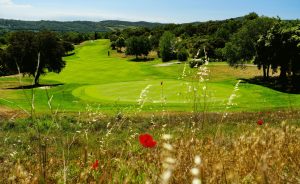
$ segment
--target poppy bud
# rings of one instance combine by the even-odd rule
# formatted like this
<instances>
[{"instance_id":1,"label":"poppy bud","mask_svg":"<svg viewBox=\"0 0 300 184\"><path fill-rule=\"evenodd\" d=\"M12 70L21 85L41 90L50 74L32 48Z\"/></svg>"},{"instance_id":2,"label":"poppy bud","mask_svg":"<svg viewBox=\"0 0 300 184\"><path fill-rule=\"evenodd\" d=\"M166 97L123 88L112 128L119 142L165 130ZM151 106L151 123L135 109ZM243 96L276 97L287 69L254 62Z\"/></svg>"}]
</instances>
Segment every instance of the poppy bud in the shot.
<instances>
[{"instance_id":1,"label":"poppy bud","mask_svg":"<svg viewBox=\"0 0 300 184\"><path fill-rule=\"evenodd\" d=\"M263 123L263 119L262 121L261 119L257 121L258 126L259 125L262 125Z\"/></svg>"}]
</instances>

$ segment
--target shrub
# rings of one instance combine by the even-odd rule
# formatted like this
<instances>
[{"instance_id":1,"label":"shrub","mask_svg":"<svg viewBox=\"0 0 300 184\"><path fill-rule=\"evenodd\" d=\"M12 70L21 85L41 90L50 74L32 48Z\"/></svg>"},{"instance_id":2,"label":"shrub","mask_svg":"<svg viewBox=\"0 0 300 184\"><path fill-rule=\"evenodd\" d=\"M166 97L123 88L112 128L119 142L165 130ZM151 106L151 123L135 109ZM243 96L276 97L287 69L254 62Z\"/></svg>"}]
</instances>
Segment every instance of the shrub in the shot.
<instances>
[{"instance_id":1,"label":"shrub","mask_svg":"<svg viewBox=\"0 0 300 184\"><path fill-rule=\"evenodd\" d=\"M160 55L162 59L163 62L166 62L171 60L174 59L174 50L175 42L176 40L175 35L170 32L166 31L162 36L160 39L159 45L160 51ZM177 55L176 56L177 58Z\"/></svg>"},{"instance_id":2,"label":"shrub","mask_svg":"<svg viewBox=\"0 0 300 184\"><path fill-rule=\"evenodd\" d=\"M187 61L187 60L189 56L189 55L186 49L182 49L178 52L177 57L179 61L186 61Z\"/></svg>"},{"instance_id":3,"label":"shrub","mask_svg":"<svg viewBox=\"0 0 300 184\"><path fill-rule=\"evenodd\" d=\"M197 68L205 63L204 59L194 59L190 61L189 64L190 68Z\"/></svg>"}]
</instances>

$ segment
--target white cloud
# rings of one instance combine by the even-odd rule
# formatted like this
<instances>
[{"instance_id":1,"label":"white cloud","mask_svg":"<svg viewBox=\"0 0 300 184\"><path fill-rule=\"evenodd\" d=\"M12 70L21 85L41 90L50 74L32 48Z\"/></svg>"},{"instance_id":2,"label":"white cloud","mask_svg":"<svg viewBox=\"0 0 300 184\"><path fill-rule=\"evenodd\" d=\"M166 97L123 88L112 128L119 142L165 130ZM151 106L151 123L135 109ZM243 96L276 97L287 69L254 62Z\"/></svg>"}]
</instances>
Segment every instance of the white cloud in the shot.
<instances>
[{"instance_id":1,"label":"white cloud","mask_svg":"<svg viewBox=\"0 0 300 184\"><path fill-rule=\"evenodd\" d=\"M11 0L0 0L0 7L3 8L1 7L6 8L28 8L32 7L31 5L27 4L17 4L15 3Z\"/></svg>"}]
</instances>

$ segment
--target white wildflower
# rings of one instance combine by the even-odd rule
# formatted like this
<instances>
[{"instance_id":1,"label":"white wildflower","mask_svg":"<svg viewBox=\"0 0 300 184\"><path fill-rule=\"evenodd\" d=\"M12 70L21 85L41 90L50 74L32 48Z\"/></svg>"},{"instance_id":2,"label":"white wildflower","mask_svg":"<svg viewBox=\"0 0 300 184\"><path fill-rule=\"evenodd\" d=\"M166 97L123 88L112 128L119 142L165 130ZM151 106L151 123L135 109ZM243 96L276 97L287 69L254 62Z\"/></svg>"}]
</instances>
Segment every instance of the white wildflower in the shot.
<instances>
[{"instance_id":1,"label":"white wildflower","mask_svg":"<svg viewBox=\"0 0 300 184\"><path fill-rule=\"evenodd\" d=\"M201 160L200 156L198 155L196 155L194 159L194 163L197 165L200 165L202 161Z\"/></svg>"},{"instance_id":2,"label":"white wildflower","mask_svg":"<svg viewBox=\"0 0 300 184\"><path fill-rule=\"evenodd\" d=\"M169 134L163 134L162 137L162 139L167 140L169 140L173 137Z\"/></svg>"},{"instance_id":3,"label":"white wildflower","mask_svg":"<svg viewBox=\"0 0 300 184\"><path fill-rule=\"evenodd\" d=\"M169 157L168 156L165 160L165 162L172 164L175 164L176 163L176 159Z\"/></svg>"},{"instance_id":4,"label":"white wildflower","mask_svg":"<svg viewBox=\"0 0 300 184\"><path fill-rule=\"evenodd\" d=\"M162 181L163 184L168 183L169 179L170 179L172 174L172 170L168 169L170 170L167 170L163 173L161 177Z\"/></svg>"},{"instance_id":5,"label":"white wildflower","mask_svg":"<svg viewBox=\"0 0 300 184\"><path fill-rule=\"evenodd\" d=\"M198 168L193 168L192 167L191 172L193 176L198 176L199 174L200 173Z\"/></svg>"},{"instance_id":6,"label":"white wildflower","mask_svg":"<svg viewBox=\"0 0 300 184\"><path fill-rule=\"evenodd\" d=\"M173 151L173 146L171 144L165 143L163 145L164 150L165 149L171 151Z\"/></svg>"},{"instance_id":7,"label":"white wildflower","mask_svg":"<svg viewBox=\"0 0 300 184\"><path fill-rule=\"evenodd\" d=\"M195 178L194 180L193 178L192 184L201 184L201 180L197 178Z\"/></svg>"}]
</instances>

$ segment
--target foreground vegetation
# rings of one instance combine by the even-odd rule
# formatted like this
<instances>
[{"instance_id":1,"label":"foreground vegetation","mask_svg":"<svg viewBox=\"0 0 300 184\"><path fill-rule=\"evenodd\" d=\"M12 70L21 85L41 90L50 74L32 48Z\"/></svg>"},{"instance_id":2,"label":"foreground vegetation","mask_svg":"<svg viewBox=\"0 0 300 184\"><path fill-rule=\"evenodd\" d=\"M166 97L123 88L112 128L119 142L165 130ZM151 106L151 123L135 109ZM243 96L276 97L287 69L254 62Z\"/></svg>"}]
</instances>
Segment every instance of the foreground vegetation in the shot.
<instances>
[{"instance_id":1,"label":"foreground vegetation","mask_svg":"<svg viewBox=\"0 0 300 184\"><path fill-rule=\"evenodd\" d=\"M54 116L38 116L34 118L9 119L1 123L0 130L1 151L0 160L1 165L0 172L0 183L137 183L186 183L201 181L205 183L299 183L299 165L300 159L299 138L300 129L299 125L300 111L281 111L252 113L230 113L224 118L222 113L206 113L204 122L203 117L188 113L175 114L171 112L163 112L158 114L148 115L141 113L133 115L119 114L115 116L109 116L99 112L88 112L76 114L61 114ZM144 133L150 133L158 144L152 148L145 148L139 143L138 136ZM259 119L264 120L262 125L256 124Z\"/></svg>"}]
</instances>

